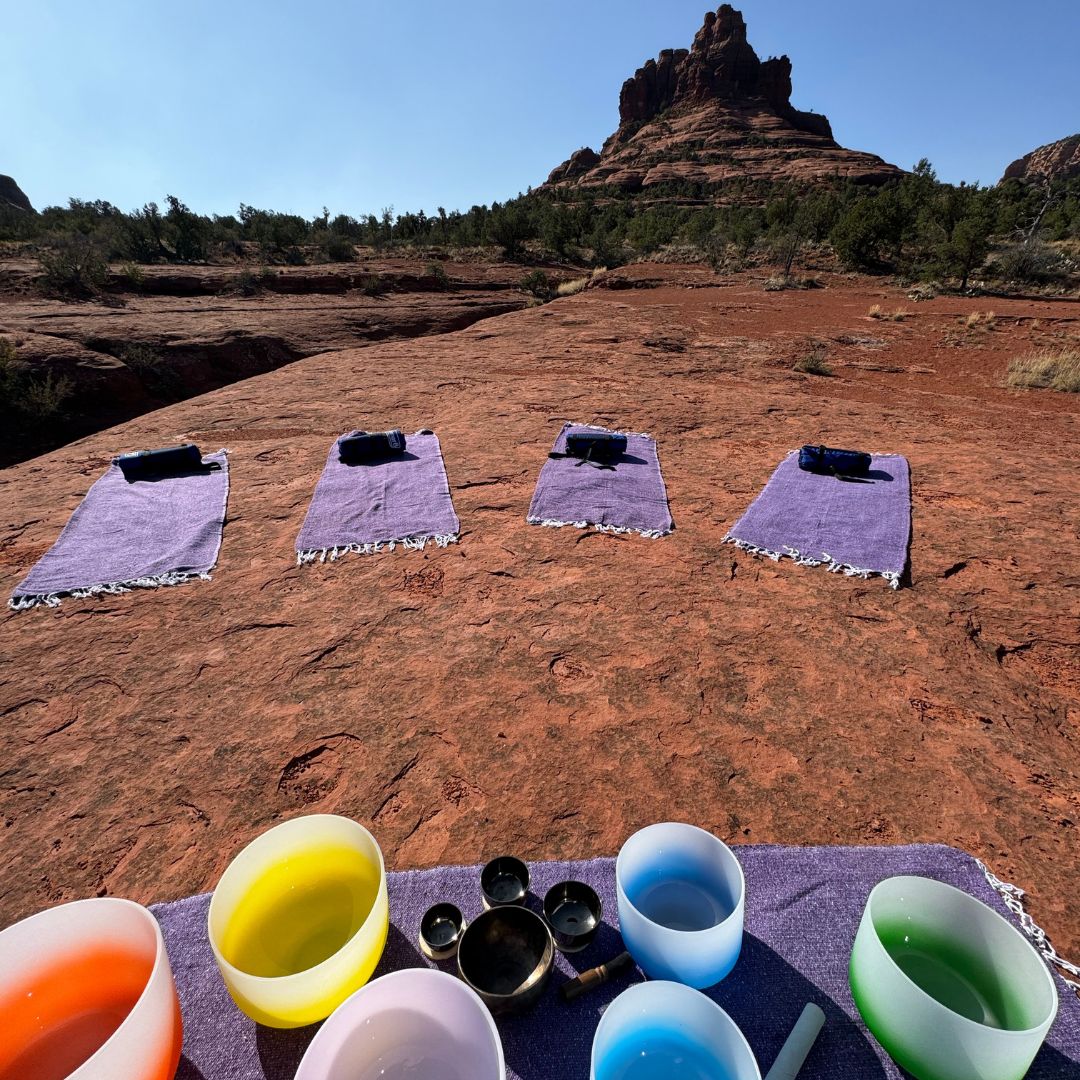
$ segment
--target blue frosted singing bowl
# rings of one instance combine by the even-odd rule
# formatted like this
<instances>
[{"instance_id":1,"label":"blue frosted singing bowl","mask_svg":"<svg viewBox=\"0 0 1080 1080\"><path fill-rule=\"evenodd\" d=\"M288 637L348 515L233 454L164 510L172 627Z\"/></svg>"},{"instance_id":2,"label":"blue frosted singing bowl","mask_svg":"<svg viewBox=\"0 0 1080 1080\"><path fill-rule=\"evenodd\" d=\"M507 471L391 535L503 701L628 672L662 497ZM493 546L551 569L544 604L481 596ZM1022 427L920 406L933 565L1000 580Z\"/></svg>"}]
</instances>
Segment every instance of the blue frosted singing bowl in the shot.
<instances>
[{"instance_id":1,"label":"blue frosted singing bowl","mask_svg":"<svg viewBox=\"0 0 1080 1080\"><path fill-rule=\"evenodd\" d=\"M637 984L620 994L602 1015L593 1040L590 1080L761 1080L759 1068L745 1037L727 1013L700 992L677 983L658 981Z\"/></svg>"},{"instance_id":2,"label":"blue frosted singing bowl","mask_svg":"<svg viewBox=\"0 0 1080 1080\"><path fill-rule=\"evenodd\" d=\"M732 850L709 832L687 824L663 823L644 828L627 839L616 860L616 880L620 930L629 953L650 978L679 982L699 989L715 985L731 971L740 955L744 925L745 882L743 872Z\"/></svg>"}]
</instances>

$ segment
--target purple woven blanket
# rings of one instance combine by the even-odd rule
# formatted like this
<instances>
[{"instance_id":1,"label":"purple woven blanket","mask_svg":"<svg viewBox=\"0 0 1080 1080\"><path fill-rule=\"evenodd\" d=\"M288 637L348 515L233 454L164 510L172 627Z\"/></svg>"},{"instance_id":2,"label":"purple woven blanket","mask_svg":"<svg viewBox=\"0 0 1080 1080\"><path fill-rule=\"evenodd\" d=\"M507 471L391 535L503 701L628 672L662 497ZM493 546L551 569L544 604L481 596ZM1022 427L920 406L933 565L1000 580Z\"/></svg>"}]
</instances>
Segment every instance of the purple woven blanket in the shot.
<instances>
[{"instance_id":1,"label":"purple woven blanket","mask_svg":"<svg viewBox=\"0 0 1080 1080\"><path fill-rule=\"evenodd\" d=\"M54 544L16 588L8 604L17 611L43 604L55 607L65 595L78 598L104 593L121 593L132 589L179 585L195 577L208 580L220 547L229 487L227 454L224 450L203 457L203 469L179 475L129 482L115 463L93 484Z\"/></svg>"},{"instance_id":2,"label":"purple woven blanket","mask_svg":"<svg viewBox=\"0 0 1080 1080\"><path fill-rule=\"evenodd\" d=\"M406 452L374 463L346 464L340 460L337 439L333 444L296 543L299 563L332 560L348 553L372 554L401 545L409 549L422 549L430 540L442 547L457 541L460 526L452 501L438 437L429 431L406 436Z\"/></svg>"},{"instance_id":3,"label":"purple woven blanket","mask_svg":"<svg viewBox=\"0 0 1080 1080\"><path fill-rule=\"evenodd\" d=\"M794 559L798 565L825 566L829 571L867 578L875 574L882 575L896 589L906 565L911 526L909 463L901 455L873 455L871 468L866 477L839 478L802 471L798 466L798 451L793 451L780 463L765 487L724 539L742 548L778 561L784 556Z\"/></svg>"},{"instance_id":4,"label":"purple woven blanket","mask_svg":"<svg viewBox=\"0 0 1080 1080\"><path fill-rule=\"evenodd\" d=\"M658 538L671 532L674 528L654 440L647 435L627 433L627 449L613 469L599 469L572 457L549 457L542 468L528 513L528 523L556 527L570 525L583 528L591 524L601 531L620 533L637 532L648 538ZM566 424L555 441L551 454L565 455L566 437L570 433L606 430L588 425Z\"/></svg>"},{"instance_id":5,"label":"purple woven blanket","mask_svg":"<svg viewBox=\"0 0 1080 1080\"><path fill-rule=\"evenodd\" d=\"M827 1023L799 1080L901 1080L902 1076L863 1026L851 998L846 977L850 950L867 895L878 881L896 874L922 874L955 885L1011 917L973 858L948 846L924 845L897 847L792 847L749 846L736 849L747 879L746 930L740 960L731 975L707 993L740 1024L765 1074L807 1000L816 1002L826 1013ZM177 1080L291 1080L315 1028L281 1031L260 1027L242 1015L227 995L206 939L208 894L156 906L180 993L185 1025L184 1053ZM622 952L615 897L614 859L533 864L530 906L539 911L544 891L557 881L574 878L593 884L604 902L604 921L592 946L573 957L558 956L550 987L535 1010L523 1016L498 1018L510 1078L514 1080L587 1080L591 1043L601 1012L639 973L564 1005L555 989L559 983ZM450 899L470 920L480 913L479 868L454 867L389 874L391 930L378 974L405 967L438 966L422 957L416 943L420 918L429 905ZM1058 1018L1026 1080L1075 1080L1080 1074L1080 1001L1058 980L1061 1002Z\"/></svg>"}]
</instances>

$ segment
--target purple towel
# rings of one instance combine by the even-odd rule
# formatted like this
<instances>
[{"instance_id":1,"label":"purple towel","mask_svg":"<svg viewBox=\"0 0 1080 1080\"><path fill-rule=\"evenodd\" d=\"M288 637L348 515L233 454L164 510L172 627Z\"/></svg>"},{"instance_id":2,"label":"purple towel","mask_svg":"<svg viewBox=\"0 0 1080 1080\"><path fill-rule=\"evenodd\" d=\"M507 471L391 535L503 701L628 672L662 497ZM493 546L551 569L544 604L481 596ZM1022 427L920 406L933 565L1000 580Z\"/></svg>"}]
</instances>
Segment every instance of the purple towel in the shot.
<instances>
[{"instance_id":1,"label":"purple towel","mask_svg":"<svg viewBox=\"0 0 1080 1080\"><path fill-rule=\"evenodd\" d=\"M668 535L674 528L654 440L646 434L621 433L627 436L627 449L613 470L596 468L573 457L549 457L542 468L528 513L528 523L557 527L571 525L582 528L592 525L601 531L617 533L637 532L650 539ZM567 423L555 441L552 454L565 454L567 433L609 430L588 425L574 425Z\"/></svg>"},{"instance_id":2,"label":"purple towel","mask_svg":"<svg viewBox=\"0 0 1080 1080\"><path fill-rule=\"evenodd\" d=\"M782 847L761 845L736 849L747 879L746 930L740 960L731 975L707 993L730 1014L744 1032L763 1070L767 1071L807 1000L816 1002L826 1013L827 1023L800 1076L801 1080L899 1080L903 1076L864 1028L852 1001L846 978L850 949L870 889L883 878L903 873L930 876L961 888L1008 916L1008 912L973 857L946 846L860 847ZM315 1028L281 1031L260 1027L242 1015L228 997L206 940L208 894L156 906L180 993L185 1025L184 1054L176 1080L291 1080ZM639 973L564 1004L554 988L575 973L608 960L620 952L613 858L532 864L530 906L539 911L546 889L571 877L593 884L602 898L605 917L594 943L574 957L558 956L549 989L531 1014L497 1019L511 1080L587 1080L592 1038L601 1012ZM436 966L455 972L454 962L442 965L424 960L416 945L420 915L433 903L450 900L459 906L467 920L480 914L479 868L454 867L389 874L391 929L378 974L405 967ZM1080 1075L1080 1002L1058 980L1061 1002L1058 1017L1026 1080L1065 1080Z\"/></svg>"},{"instance_id":3,"label":"purple towel","mask_svg":"<svg viewBox=\"0 0 1080 1080\"><path fill-rule=\"evenodd\" d=\"M839 478L800 470L796 450L782 461L762 491L724 539L748 551L779 561L784 555L795 560L798 565L815 566L825 565L829 571L866 578L879 573L896 589L906 564L911 528L909 463L901 455L872 455L872 465L866 477Z\"/></svg>"},{"instance_id":4,"label":"purple towel","mask_svg":"<svg viewBox=\"0 0 1080 1080\"><path fill-rule=\"evenodd\" d=\"M405 453L371 464L345 464L340 460L337 439L332 446L296 543L299 563L333 560L347 553L371 554L400 545L408 549L422 549L429 540L442 547L458 540L459 522L454 510L438 437L428 430L407 436Z\"/></svg>"},{"instance_id":5,"label":"purple towel","mask_svg":"<svg viewBox=\"0 0 1080 1080\"><path fill-rule=\"evenodd\" d=\"M205 471L129 482L115 463L94 483L72 515L53 547L39 560L15 590L8 606L20 611L42 604L55 607L63 597L84 598L93 595L181 584L195 577L208 580L220 547L229 487L226 450L203 457Z\"/></svg>"}]
</instances>

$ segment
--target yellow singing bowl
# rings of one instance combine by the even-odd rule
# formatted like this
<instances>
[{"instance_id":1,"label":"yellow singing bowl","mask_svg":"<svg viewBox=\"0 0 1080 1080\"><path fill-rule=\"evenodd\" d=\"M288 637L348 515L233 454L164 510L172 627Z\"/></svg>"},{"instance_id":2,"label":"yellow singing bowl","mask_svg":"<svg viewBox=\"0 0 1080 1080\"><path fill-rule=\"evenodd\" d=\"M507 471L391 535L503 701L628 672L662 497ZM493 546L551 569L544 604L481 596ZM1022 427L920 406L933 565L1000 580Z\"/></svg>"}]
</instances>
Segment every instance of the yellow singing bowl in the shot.
<instances>
[{"instance_id":1,"label":"yellow singing bowl","mask_svg":"<svg viewBox=\"0 0 1080 1080\"><path fill-rule=\"evenodd\" d=\"M290 820L264 833L243 849L227 867L212 896L208 917L208 937L227 988L240 1009L258 1023L277 1028L300 1027L325 1019L338 1005L368 981L381 957L387 937L389 918L386 874L381 849L366 828L348 818L332 815L310 815Z\"/></svg>"}]
</instances>

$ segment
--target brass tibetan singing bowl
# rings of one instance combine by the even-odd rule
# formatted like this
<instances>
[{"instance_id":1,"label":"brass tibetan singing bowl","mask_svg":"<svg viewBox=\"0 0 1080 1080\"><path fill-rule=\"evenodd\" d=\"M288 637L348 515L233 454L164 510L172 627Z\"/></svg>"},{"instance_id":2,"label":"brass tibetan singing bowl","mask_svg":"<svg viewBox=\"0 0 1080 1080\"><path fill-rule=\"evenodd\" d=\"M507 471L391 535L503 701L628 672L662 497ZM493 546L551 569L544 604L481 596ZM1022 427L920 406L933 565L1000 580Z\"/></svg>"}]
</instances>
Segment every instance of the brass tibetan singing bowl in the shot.
<instances>
[{"instance_id":1,"label":"brass tibetan singing bowl","mask_svg":"<svg viewBox=\"0 0 1080 1080\"><path fill-rule=\"evenodd\" d=\"M539 1001L552 971L555 949L551 934L544 920L529 909L519 906L500 906L484 912L468 925L460 939L457 956L460 976L480 997L494 1014L525 1011Z\"/></svg>"}]
</instances>

